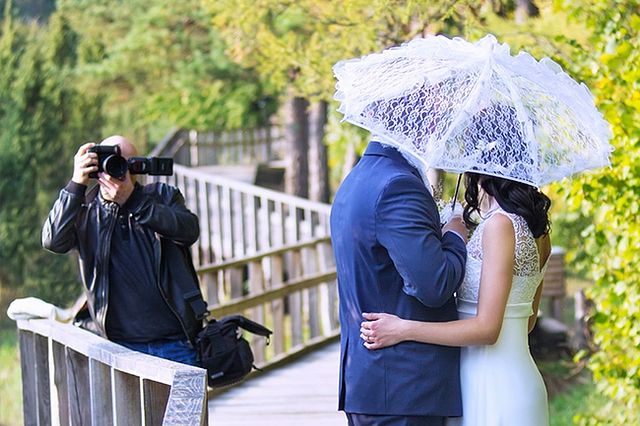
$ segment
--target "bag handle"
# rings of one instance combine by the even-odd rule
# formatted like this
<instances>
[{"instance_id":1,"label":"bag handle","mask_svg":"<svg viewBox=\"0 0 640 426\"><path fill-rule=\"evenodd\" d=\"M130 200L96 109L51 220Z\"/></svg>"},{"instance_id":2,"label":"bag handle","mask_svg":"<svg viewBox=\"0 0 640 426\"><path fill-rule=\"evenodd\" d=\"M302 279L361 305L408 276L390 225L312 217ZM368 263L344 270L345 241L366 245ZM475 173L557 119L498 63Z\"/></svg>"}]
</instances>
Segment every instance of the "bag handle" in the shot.
<instances>
[{"instance_id":1,"label":"bag handle","mask_svg":"<svg viewBox=\"0 0 640 426\"><path fill-rule=\"evenodd\" d=\"M204 300L200 291L198 290L194 290L183 295L183 298L188 302L192 309L197 320L200 321L206 318L209 313L207 304Z\"/></svg>"},{"instance_id":2,"label":"bag handle","mask_svg":"<svg viewBox=\"0 0 640 426\"><path fill-rule=\"evenodd\" d=\"M262 325L251 320L241 315L231 315L220 320L219 322L223 324L229 322L234 323L241 328L251 333L265 337L269 337L272 333L272 331Z\"/></svg>"}]
</instances>

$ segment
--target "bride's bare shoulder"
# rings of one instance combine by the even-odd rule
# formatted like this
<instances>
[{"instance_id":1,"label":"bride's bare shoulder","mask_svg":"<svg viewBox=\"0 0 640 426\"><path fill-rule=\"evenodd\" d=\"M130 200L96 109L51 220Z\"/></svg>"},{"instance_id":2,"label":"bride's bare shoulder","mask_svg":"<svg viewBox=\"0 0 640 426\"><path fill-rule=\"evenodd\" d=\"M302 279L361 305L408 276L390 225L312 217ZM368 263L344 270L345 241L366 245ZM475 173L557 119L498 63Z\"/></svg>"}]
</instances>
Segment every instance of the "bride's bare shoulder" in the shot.
<instances>
[{"instance_id":1,"label":"bride's bare shoulder","mask_svg":"<svg viewBox=\"0 0 640 426\"><path fill-rule=\"evenodd\" d=\"M510 218L504 214L499 213L497 212L486 220L482 237L484 247L494 245L498 245L510 247L515 243L515 233L514 226Z\"/></svg>"}]
</instances>

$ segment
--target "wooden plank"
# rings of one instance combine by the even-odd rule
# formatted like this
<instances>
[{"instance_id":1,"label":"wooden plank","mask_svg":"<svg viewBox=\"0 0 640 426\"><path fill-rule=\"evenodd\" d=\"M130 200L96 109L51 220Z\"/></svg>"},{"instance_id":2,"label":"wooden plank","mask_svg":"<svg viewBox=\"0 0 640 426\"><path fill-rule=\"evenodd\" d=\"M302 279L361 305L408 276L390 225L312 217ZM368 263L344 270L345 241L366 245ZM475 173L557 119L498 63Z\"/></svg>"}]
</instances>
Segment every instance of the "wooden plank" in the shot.
<instances>
[{"instance_id":1,"label":"wooden plank","mask_svg":"<svg viewBox=\"0 0 640 426\"><path fill-rule=\"evenodd\" d=\"M53 367L54 375L53 375L55 395L57 402L57 407L56 411L52 411L52 415L55 416L57 411L60 426L70 424L69 411L69 391L67 379L66 358L66 353L65 346L52 339L52 349Z\"/></svg>"},{"instance_id":2,"label":"wooden plank","mask_svg":"<svg viewBox=\"0 0 640 426\"><path fill-rule=\"evenodd\" d=\"M331 204L317 202L294 196L273 190L226 178L219 175L213 175L194 169L177 164L174 164L174 175L177 177L187 177L191 179L197 179L225 187L230 187L238 191L245 193L252 194L259 197L265 197L271 200L287 205L296 206L303 209L308 208L328 216L331 210Z\"/></svg>"},{"instance_id":3,"label":"wooden plank","mask_svg":"<svg viewBox=\"0 0 640 426\"><path fill-rule=\"evenodd\" d=\"M114 424L118 426L127 425L140 425L142 422L140 384L140 378L118 370L114 369L112 373L114 401Z\"/></svg>"},{"instance_id":4,"label":"wooden plank","mask_svg":"<svg viewBox=\"0 0 640 426\"><path fill-rule=\"evenodd\" d=\"M174 378L174 384L171 389L168 400L163 422L163 426L184 425L203 425L207 410L206 385L206 377L202 375L184 371L177 371Z\"/></svg>"},{"instance_id":5,"label":"wooden plank","mask_svg":"<svg viewBox=\"0 0 640 426\"><path fill-rule=\"evenodd\" d=\"M239 258L244 256L246 252L246 244L244 238L244 231L246 227L244 222L245 218L243 213L242 194L240 191L231 190L231 215L233 230L233 258Z\"/></svg>"},{"instance_id":6,"label":"wooden plank","mask_svg":"<svg viewBox=\"0 0 640 426\"><path fill-rule=\"evenodd\" d=\"M162 424L163 419L169 397L171 386L147 380L143 380L142 383L144 418L144 424L152 426Z\"/></svg>"},{"instance_id":7,"label":"wooden plank","mask_svg":"<svg viewBox=\"0 0 640 426\"><path fill-rule=\"evenodd\" d=\"M36 373L37 406L38 408L38 425L51 425L52 417L50 388L49 363L49 344L47 336L35 335L35 364L31 367L35 367Z\"/></svg>"},{"instance_id":8,"label":"wooden plank","mask_svg":"<svg viewBox=\"0 0 640 426\"><path fill-rule=\"evenodd\" d=\"M209 203L208 196L209 198L208 184L203 181L196 181L197 187L198 209L198 215L200 226L200 245L202 248L202 256L200 260L200 264L207 263L214 261L213 251L211 237L210 221L211 213L209 210Z\"/></svg>"},{"instance_id":9,"label":"wooden plank","mask_svg":"<svg viewBox=\"0 0 640 426\"><path fill-rule=\"evenodd\" d=\"M111 379L111 369L106 365L94 359L89 359L89 366L90 394L90 408L92 425L110 425L114 423L113 414L113 405Z\"/></svg>"},{"instance_id":10,"label":"wooden plank","mask_svg":"<svg viewBox=\"0 0 640 426\"><path fill-rule=\"evenodd\" d=\"M302 298L300 292L293 292L288 297L289 314L291 321L291 344L294 346L301 344L303 340L303 328L304 316L302 310ZM302 274L301 265L302 267L301 252L298 250L291 252L291 261L288 275L294 279L301 277Z\"/></svg>"},{"instance_id":11,"label":"wooden plank","mask_svg":"<svg viewBox=\"0 0 640 426\"><path fill-rule=\"evenodd\" d=\"M278 300L280 298L297 294L304 289L316 286L320 283L330 281L336 277L336 271L334 270L310 276L302 277L288 282L283 286L265 292L256 296L250 296L237 299L223 305L214 306L210 306L210 313L216 317L220 317L231 314L241 312L264 303Z\"/></svg>"},{"instance_id":12,"label":"wooden plank","mask_svg":"<svg viewBox=\"0 0 640 426\"><path fill-rule=\"evenodd\" d=\"M222 222L223 226L221 230L223 237L223 255L225 260L233 258L234 253L233 250L233 226L232 209L231 190L229 186L221 188L221 206Z\"/></svg>"},{"instance_id":13,"label":"wooden plank","mask_svg":"<svg viewBox=\"0 0 640 426\"><path fill-rule=\"evenodd\" d=\"M285 314L284 309L284 297L274 297L271 303L271 307L273 319L273 339L272 337L275 355L285 352L285 335L284 318ZM283 261L281 255L271 256L271 271L270 290L277 290L283 287Z\"/></svg>"},{"instance_id":14,"label":"wooden plank","mask_svg":"<svg viewBox=\"0 0 640 426\"><path fill-rule=\"evenodd\" d=\"M344 413L337 411L337 404L339 361L339 343L314 348L314 352L302 352L298 359L279 368L256 376L242 384L212 398L209 403L210 413L214 424L229 426L252 426L256 425L267 426L343 426L347 423Z\"/></svg>"},{"instance_id":15,"label":"wooden plank","mask_svg":"<svg viewBox=\"0 0 640 426\"><path fill-rule=\"evenodd\" d=\"M256 261L249 264L249 290L251 295L264 293L264 280L262 264L260 261ZM265 355L266 339L261 336L252 335L251 342L252 350L253 348L255 362L260 363L264 361ZM251 309L251 318L262 325L264 322L264 312L263 305L260 304Z\"/></svg>"},{"instance_id":16,"label":"wooden plank","mask_svg":"<svg viewBox=\"0 0 640 426\"><path fill-rule=\"evenodd\" d=\"M227 269L247 264L265 257L278 255L304 248L311 247L321 242L330 242L330 237L321 237L309 241L305 241L260 252L254 255L219 263L202 265L196 269L200 273Z\"/></svg>"},{"instance_id":17,"label":"wooden plank","mask_svg":"<svg viewBox=\"0 0 640 426\"><path fill-rule=\"evenodd\" d=\"M89 425L91 421L91 413L89 371L89 367L88 358L66 346L66 365L68 389L69 415L70 425Z\"/></svg>"},{"instance_id":18,"label":"wooden plank","mask_svg":"<svg viewBox=\"0 0 640 426\"><path fill-rule=\"evenodd\" d=\"M23 419L25 425L38 425L38 420L37 382L36 376L37 372L34 366L36 362L35 335L32 332L19 330L18 333L19 339L22 380Z\"/></svg>"},{"instance_id":19,"label":"wooden plank","mask_svg":"<svg viewBox=\"0 0 640 426\"><path fill-rule=\"evenodd\" d=\"M209 219L210 223L210 238L212 242L212 252L213 250L212 262L219 262L224 259L223 248L223 235L221 230L222 228L222 216L220 200L220 190L219 186L207 182L208 188L207 194L209 205L209 209L210 215Z\"/></svg>"}]
</instances>

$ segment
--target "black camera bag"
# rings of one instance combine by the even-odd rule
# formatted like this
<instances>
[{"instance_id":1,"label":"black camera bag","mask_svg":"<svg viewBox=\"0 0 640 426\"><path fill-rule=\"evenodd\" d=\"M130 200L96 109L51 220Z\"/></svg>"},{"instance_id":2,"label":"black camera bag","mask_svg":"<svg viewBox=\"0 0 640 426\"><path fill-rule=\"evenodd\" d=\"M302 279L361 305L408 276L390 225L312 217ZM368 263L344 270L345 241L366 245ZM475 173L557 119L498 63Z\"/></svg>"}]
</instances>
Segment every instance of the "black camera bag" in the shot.
<instances>
[{"instance_id":1,"label":"black camera bag","mask_svg":"<svg viewBox=\"0 0 640 426\"><path fill-rule=\"evenodd\" d=\"M253 368L258 368L253 365L254 357L250 345L241 333L240 328L257 335L267 337L267 345L272 331L261 325L241 315L231 315L218 320L213 319L207 322L203 330L196 337L196 348L200 366L207 370L208 386L213 387L227 386L239 382L250 373Z\"/></svg>"}]
</instances>

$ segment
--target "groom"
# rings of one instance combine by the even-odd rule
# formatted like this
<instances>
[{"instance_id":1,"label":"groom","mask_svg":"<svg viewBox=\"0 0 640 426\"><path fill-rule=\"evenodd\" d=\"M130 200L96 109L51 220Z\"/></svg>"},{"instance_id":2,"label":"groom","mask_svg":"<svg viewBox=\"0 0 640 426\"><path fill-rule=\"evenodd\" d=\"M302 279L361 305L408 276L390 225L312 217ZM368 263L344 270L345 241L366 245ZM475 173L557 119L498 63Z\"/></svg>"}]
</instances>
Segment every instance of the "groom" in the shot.
<instances>
[{"instance_id":1,"label":"groom","mask_svg":"<svg viewBox=\"0 0 640 426\"><path fill-rule=\"evenodd\" d=\"M358 426L371 425L444 425L445 417L462 415L459 375L459 348L411 342L404 342L388 348L372 351L365 348L359 336L363 312L384 312L419 321L446 321L458 319L453 294L462 282L466 259L465 238L467 231L459 217L453 219L442 228L436 204L417 170L395 148L376 142L370 142L364 156L344 181L336 194L331 213L331 236L336 261L340 300L341 354L339 409L345 411L350 425Z\"/></svg>"}]
</instances>

